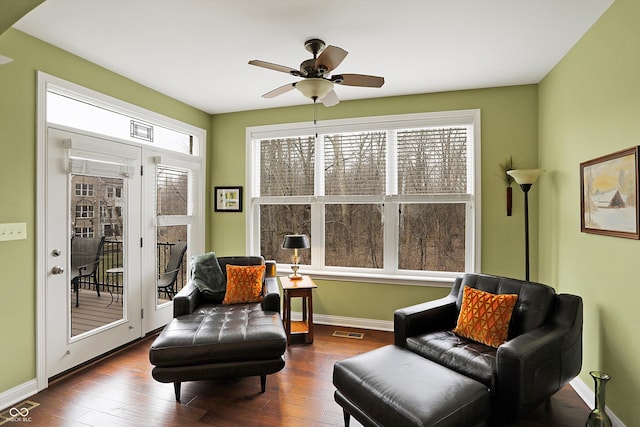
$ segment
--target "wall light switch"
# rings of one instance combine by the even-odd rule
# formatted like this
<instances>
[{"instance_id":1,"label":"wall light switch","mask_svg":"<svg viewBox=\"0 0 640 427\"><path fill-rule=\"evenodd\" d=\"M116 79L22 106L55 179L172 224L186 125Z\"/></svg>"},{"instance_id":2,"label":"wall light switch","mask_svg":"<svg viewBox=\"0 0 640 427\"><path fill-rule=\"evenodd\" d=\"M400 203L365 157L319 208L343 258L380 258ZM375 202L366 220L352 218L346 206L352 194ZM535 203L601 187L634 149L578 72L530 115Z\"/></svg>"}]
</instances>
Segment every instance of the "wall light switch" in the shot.
<instances>
[{"instance_id":1,"label":"wall light switch","mask_svg":"<svg viewBox=\"0 0 640 427\"><path fill-rule=\"evenodd\" d=\"M4 224L0 224L0 241L18 240L27 239L27 230L26 223L6 223Z\"/></svg>"}]
</instances>

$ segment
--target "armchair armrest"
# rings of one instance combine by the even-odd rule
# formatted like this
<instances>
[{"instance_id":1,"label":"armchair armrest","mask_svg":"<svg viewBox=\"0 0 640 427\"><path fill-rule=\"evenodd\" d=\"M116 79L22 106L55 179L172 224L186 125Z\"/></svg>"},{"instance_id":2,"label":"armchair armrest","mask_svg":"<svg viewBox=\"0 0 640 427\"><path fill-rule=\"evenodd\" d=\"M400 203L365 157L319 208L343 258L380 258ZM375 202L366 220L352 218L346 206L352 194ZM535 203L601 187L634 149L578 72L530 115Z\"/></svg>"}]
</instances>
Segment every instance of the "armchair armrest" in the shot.
<instances>
[{"instance_id":1,"label":"armchair armrest","mask_svg":"<svg viewBox=\"0 0 640 427\"><path fill-rule=\"evenodd\" d=\"M456 298L451 294L446 297L404 308L396 310L394 314L394 344L406 348L406 339L412 336L419 335L434 330L453 329L456 322Z\"/></svg>"},{"instance_id":2,"label":"armchair armrest","mask_svg":"<svg viewBox=\"0 0 640 427\"><path fill-rule=\"evenodd\" d=\"M265 311L274 311L280 313L280 295L278 283L276 277L265 277L264 289L263 294L262 309Z\"/></svg>"},{"instance_id":3,"label":"armchair armrest","mask_svg":"<svg viewBox=\"0 0 640 427\"><path fill-rule=\"evenodd\" d=\"M173 303L173 314L174 318L185 314L191 314L199 304L201 295L199 290L191 281L174 296Z\"/></svg>"},{"instance_id":4,"label":"armchair armrest","mask_svg":"<svg viewBox=\"0 0 640 427\"><path fill-rule=\"evenodd\" d=\"M500 398L500 406L506 410L518 415L532 409L571 380L580 372L582 363L582 300L577 296L560 294L556 296L554 317L545 325L508 341L499 347L496 354L497 386Z\"/></svg>"},{"instance_id":5,"label":"armchair armrest","mask_svg":"<svg viewBox=\"0 0 640 427\"><path fill-rule=\"evenodd\" d=\"M505 343L498 348L496 355L497 387L500 407L510 413L505 415L510 418L518 415L536 406L560 388L560 371L562 354L560 350L563 335L566 331L555 329L550 324L519 336Z\"/></svg>"}]
</instances>

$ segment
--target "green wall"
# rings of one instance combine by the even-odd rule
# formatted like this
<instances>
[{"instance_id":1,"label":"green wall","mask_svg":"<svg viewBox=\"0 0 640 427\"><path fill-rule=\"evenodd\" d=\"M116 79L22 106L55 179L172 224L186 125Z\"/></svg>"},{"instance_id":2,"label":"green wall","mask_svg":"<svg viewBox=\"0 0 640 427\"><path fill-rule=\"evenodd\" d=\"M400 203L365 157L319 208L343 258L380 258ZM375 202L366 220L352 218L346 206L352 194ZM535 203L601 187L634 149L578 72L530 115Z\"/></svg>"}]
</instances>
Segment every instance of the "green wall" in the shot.
<instances>
[{"instance_id":1,"label":"green wall","mask_svg":"<svg viewBox=\"0 0 640 427\"><path fill-rule=\"evenodd\" d=\"M640 52L638 48L640 4L637 0L616 0L609 10L540 84L539 93L540 112L539 141L540 165L548 170L547 178L540 183L540 253L539 276L542 281L555 283L561 292L580 294L584 300L584 353L581 379L593 388L593 381L587 373L591 370L603 370L613 377L607 388L607 404L627 426L640 426L638 403L640 393L640 342L637 330L640 319L637 303L640 299L640 241L580 233L580 196L579 163L640 144Z\"/></svg>"},{"instance_id":2,"label":"green wall","mask_svg":"<svg viewBox=\"0 0 640 427\"><path fill-rule=\"evenodd\" d=\"M517 277L524 276L524 245L523 196L518 186L514 187L514 216L506 217L505 185L499 176L501 172L500 165L510 156L523 167L537 167L537 128L538 118L537 85L509 87L341 102L336 106L329 108L318 106L318 120L324 120L354 117L469 109L481 109L482 213L481 272ZM314 293L314 312L327 315L392 321L394 309L447 295L449 289L439 288L318 280L319 287ZM246 127L279 123L311 121L313 117L313 107L310 102L303 106L251 111L217 115L212 117L211 186L245 184L245 171ZM214 213L208 231L208 247L222 255L245 253L245 214ZM531 192L532 277L537 269L537 192L535 188ZM349 303L355 300L358 304Z\"/></svg>"},{"instance_id":3,"label":"green wall","mask_svg":"<svg viewBox=\"0 0 640 427\"><path fill-rule=\"evenodd\" d=\"M18 31L11 29L0 35L0 54L13 58L13 62L0 67L0 146L2 150L0 157L0 223L27 222L27 240L0 242L0 356L0 393L6 391L35 378L36 350L35 345L36 323L36 287L35 283L36 253L35 225L36 215L36 71L40 70L75 83L208 130L210 115L151 90Z\"/></svg>"}]
</instances>

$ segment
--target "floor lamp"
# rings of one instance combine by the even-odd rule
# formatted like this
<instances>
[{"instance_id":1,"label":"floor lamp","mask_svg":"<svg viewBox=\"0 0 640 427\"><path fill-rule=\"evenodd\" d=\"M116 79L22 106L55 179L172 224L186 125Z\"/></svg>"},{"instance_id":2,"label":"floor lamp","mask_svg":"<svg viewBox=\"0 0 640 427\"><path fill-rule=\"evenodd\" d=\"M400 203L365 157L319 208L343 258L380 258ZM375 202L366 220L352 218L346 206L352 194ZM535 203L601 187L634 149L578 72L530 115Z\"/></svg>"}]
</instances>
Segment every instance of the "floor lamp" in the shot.
<instances>
[{"instance_id":1,"label":"floor lamp","mask_svg":"<svg viewBox=\"0 0 640 427\"><path fill-rule=\"evenodd\" d=\"M506 172L509 175L519 184L524 194L524 211L525 233L525 275L526 281L529 281L529 232L528 209L528 193L531 187L543 172L543 169L521 169L519 170L510 170Z\"/></svg>"}]
</instances>

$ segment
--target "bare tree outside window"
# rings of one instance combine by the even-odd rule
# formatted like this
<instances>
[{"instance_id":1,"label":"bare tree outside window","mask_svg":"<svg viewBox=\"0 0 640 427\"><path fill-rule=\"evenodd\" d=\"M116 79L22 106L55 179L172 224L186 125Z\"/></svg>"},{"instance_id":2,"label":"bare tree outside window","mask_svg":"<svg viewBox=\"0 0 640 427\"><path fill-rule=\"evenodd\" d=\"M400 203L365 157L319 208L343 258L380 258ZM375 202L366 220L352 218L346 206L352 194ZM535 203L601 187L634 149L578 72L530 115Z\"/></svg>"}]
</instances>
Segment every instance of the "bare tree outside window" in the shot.
<instances>
[{"instance_id":1,"label":"bare tree outside window","mask_svg":"<svg viewBox=\"0 0 640 427\"><path fill-rule=\"evenodd\" d=\"M285 204L283 205L263 205L260 207L261 245L261 253L266 259L275 260L282 263L290 263L292 259L292 251L281 248L285 235L292 234L305 234L311 237L311 229L310 206L307 204ZM311 250L305 250L299 251L299 264L310 264Z\"/></svg>"},{"instance_id":2,"label":"bare tree outside window","mask_svg":"<svg viewBox=\"0 0 640 427\"><path fill-rule=\"evenodd\" d=\"M325 266L336 266L370 268L383 268L383 226L381 205L369 204L344 204L336 205L332 204L324 206L326 214L325 221Z\"/></svg>"},{"instance_id":3,"label":"bare tree outside window","mask_svg":"<svg viewBox=\"0 0 640 427\"><path fill-rule=\"evenodd\" d=\"M314 170L315 146L313 137L297 137L292 138L261 141L260 148L261 158L260 181L260 196L289 196L314 195Z\"/></svg>"}]
</instances>

